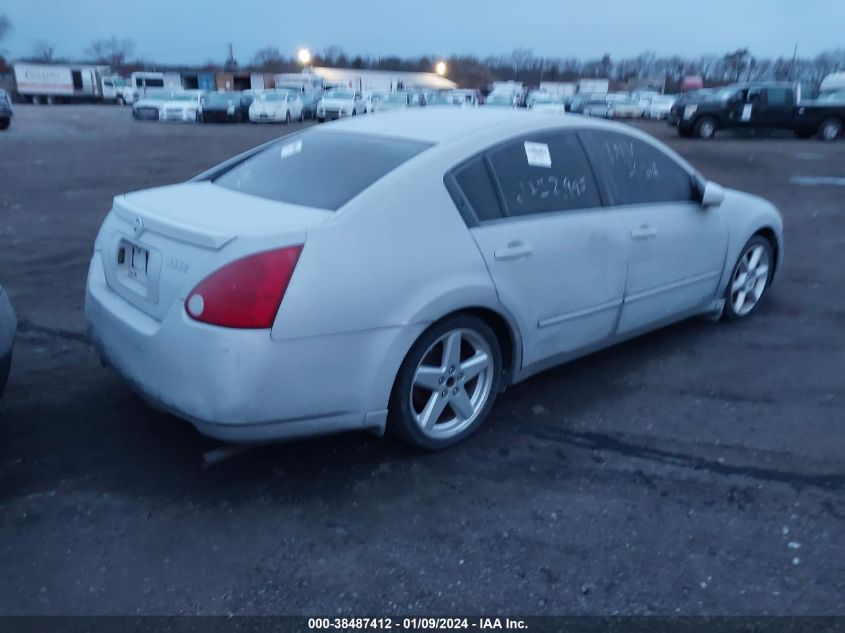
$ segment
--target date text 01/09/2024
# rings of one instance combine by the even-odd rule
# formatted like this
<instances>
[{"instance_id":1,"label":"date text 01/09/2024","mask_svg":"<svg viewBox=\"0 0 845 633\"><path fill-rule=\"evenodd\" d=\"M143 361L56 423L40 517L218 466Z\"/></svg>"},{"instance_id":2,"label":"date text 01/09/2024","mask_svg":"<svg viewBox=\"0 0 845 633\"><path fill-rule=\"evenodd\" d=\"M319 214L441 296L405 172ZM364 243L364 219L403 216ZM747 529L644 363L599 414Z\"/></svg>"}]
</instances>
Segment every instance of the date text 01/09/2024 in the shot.
<instances>
[{"instance_id":1,"label":"date text 01/09/2024","mask_svg":"<svg viewBox=\"0 0 845 633\"><path fill-rule=\"evenodd\" d=\"M389 617L381 618L365 618L308 618L308 629L313 630L446 630L450 629L463 630L473 629L484 630L525 630L527 626L524 620L518 619L491 617L486 617L474 619L464 618L422 617L393 618Z\"/></svg>"}]
</instances>

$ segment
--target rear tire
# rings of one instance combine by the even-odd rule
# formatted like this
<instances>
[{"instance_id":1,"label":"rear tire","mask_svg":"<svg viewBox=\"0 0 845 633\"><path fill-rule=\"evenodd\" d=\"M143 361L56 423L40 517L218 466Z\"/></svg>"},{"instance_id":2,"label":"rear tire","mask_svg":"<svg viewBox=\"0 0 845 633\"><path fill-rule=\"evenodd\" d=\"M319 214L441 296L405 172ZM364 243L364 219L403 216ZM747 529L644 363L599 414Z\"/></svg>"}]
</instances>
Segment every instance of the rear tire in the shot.
<instances>
[{"instance_id":1,"label":"rear tire","mask_svg":"<svg viewBox=\"0 0 845 633\"><path fill-rule=\"evenodd\" d=\"M289 109L286 113L285 122L286 125L289 125L291 122L291 117Z\"/></svg>"},{"instance_id":2,"label":"rear tire","mask_svg":"<svg viewBox=\"0 0 845 633\"><path fill-rule=\"evenodd\" d=\"M439 321L426 330L410 349L398 372L389 404L388 430L407 444L427 450L439 450L460 442L479 428L491 410L500 386L502 375L502 356L498 340L492 329L480 318L467 314L458 314Z\"/></svg>"},{"instance_id":3,"label":"rear tire","mask_svg":"<svg viewBox=\"0 0 845 633\"><path fill-rule=\"evenodd\" d=\"M714 137L716 130L716 122L714 118L709 116L702 116L697 121L694 127L694 133L698 138L707 140Z\"/></svg>"},{"instance_id":4,"label":"rear tire","mask_svg":"<svg viewBox=\"0 0 845 633\"><path fill-rule=\"evenodd\" d=\"M748 242L743 249L732 272L725 294L725 301L724 318L729 321L735 321L747 318L754 313L762 302L768 289L773 273L775 261L773 255L773 248L769 240L759 235L755 235Z\"/></svg>"},{"instance_id":5,"label":"rear tire","mask_svg":"<svg viewBox=\"0 0 845 633\"><path fill-rule=\"evenodd\" d=\"M841 136L843 127L842 121L835 117L829 117L822 121L818 133L820 139L827 141L832 141Z\"/></svg>"}]
</instances>

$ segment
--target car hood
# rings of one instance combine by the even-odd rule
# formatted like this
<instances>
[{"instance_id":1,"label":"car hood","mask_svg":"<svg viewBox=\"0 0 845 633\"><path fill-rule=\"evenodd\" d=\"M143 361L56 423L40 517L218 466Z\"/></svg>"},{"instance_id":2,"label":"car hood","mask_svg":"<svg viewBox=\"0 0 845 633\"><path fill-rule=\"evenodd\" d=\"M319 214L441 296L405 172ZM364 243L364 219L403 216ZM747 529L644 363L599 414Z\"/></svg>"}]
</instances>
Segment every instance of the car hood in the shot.
<instances>
[{"instance_id":1,"label":"car hood","mask_svg":"<svg viewBox=\"0 0 845 633\"><path fill-rule=\"evenodd\" d=\"M354 101L350 99L331 99L323 98L321 101L321 105L325 107L331 107L335 108L340 107L353 107Z\"/></svg>"},{"instance_id":2,"label":"car hood","mask_svg":"<svg viewBox=\"0 0 845 633\"><path fill-rule=\"evenodd\" d=\"M250 111L265 112L273 112L283 110L286 108L286 102L280 101L255 101L250 107Z\"/></svg>"},{"instance_id":3,"label":"car hood","mask_svg":"<svg viewBox=\"0 0 845 633\"><path fill-rule=\"evenodd\" d=\"M140 99L133 104L134 107L154 107L159 108L166 102L164 101L152 99Z\"/></svg>"},{"instance_id":4,"label":"car hood","mask_svg":"<svg viewBox=\"0 0 845 633\"><path fill-rule=\"evenodd\" d=\"M163 101L161 107L187 109L196 108L200 105L196 102L192 101Z\"/></svg>"}]
</instances>

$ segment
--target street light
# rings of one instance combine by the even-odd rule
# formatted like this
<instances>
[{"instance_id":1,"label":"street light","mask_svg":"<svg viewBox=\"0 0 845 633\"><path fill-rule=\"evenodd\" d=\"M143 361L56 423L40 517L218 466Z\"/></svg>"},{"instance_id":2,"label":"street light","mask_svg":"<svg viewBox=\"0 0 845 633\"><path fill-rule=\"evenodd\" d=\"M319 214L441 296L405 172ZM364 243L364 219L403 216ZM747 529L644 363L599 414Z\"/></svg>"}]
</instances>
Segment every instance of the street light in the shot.
<instances>
[{"instance_id":1,"label":"street light","mask_svg":"<svg viewBox=\"0 0 845 633\"><path fill-rule=\"evenodd\" d=\"M298 60L303 66L307 66L311 62L312 58L310 51L306 48L301 48L298 52Z\"/></svg>"},{"instance_id":2,"label":"street light","mask_svg":"<svg viewBox=\"0 0 845 633\"><path fill-rule=\"evenodd\" d=\"M438 61L435 67L436 74L440 76L445 76L445 75L447 71L447 66L445 62L443 61Z\"/></svg>"}]
</instances>

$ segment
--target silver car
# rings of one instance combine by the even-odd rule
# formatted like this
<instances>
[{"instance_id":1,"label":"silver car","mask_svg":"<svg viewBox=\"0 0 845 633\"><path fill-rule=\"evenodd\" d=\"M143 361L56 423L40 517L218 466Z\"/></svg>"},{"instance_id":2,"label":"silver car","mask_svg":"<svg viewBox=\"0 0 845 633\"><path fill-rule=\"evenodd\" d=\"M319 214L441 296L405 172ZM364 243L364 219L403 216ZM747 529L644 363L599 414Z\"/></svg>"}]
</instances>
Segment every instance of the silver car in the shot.
<instances>
[{"instance_id":1,"label":"silver car","mask_svg":"<svg viewBox=\"0 0 845 633\"><path fill-rule=\"evenodd\" d=\"M0 285L0 398L3 395L10 370L14 340L16 331L16 320L14 312L8 298Z\"/></svg>"},{"instance_id":2,"label":"silver car","mask_svg":"<svg viewBox=\"0 0 845 633\"><path fill-rule=\"evenodd\" d=\"M86 311L91 333L105 359L151 404L192 422L202 432L228 441L253 442L349 430L391 431L415 446L438 450L466 438L484 422L499 391L544 369L667 324L698 314L744 320L756 311L783 257L782 224L778 210L764 199L720 187L655 139L628 126L583 117L530 114L509 108L413 108L373 117L356 117L286 136L185 183L117 196L95 242L87 283ZM355 165L355 169L327 169L326 165Z\"/></svg>"}]
</instances>

